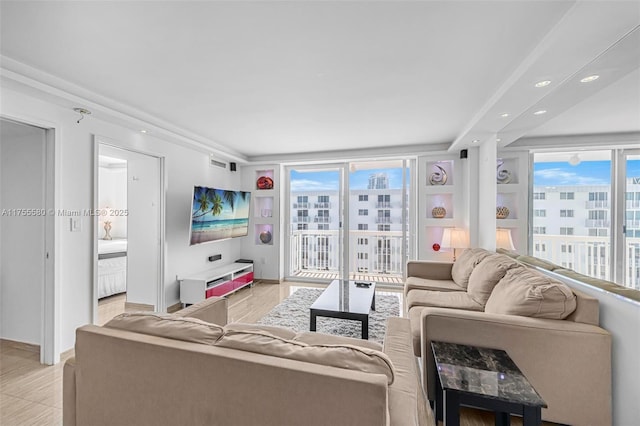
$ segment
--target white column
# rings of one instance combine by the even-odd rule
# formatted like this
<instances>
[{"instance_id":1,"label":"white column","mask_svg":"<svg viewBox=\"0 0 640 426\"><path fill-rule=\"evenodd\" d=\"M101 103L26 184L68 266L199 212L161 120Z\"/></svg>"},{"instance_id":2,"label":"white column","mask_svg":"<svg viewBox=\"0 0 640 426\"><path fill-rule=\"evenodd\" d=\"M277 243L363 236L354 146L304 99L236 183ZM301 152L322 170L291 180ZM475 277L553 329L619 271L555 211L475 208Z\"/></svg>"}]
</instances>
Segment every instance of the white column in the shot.
<instances>
[{"instance_id":1,"label":"white column","mask_svg":"<svg viewBox=\"0 0 640 426\"><path fill-rule=\"evenodd\" d=\"M477 175L478 189L478 207L477 211L478 225L477 231L478 239L478 246L490 250L495 250L496 246L496 212L497 190L496 184L497 150L497 145L496 136L494 135L487 140L483 141L479 148L479 154ZM470 215L474 214L474 210L470 210Z\"/></svg>"}]
</instances>

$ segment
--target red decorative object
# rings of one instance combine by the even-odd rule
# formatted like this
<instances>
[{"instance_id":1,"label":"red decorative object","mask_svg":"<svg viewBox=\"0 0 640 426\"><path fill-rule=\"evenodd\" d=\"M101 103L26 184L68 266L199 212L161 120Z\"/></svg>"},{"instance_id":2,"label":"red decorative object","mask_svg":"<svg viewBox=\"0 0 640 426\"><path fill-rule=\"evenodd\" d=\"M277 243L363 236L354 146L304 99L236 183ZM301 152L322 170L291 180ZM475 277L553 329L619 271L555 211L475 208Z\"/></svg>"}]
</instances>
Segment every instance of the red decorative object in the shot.
<instances>
[{"instance_id":1,"label":"red decorative object","mask_svg":"<svg viewBox=\"0 0 640 426\"><path fill-rule=\"evenodd\" d=\"M262 176L258 178L257 183L257 188L261 190L273 189L273 185L274 185L273 179L267 176Z\"/></svg>"},{"instance_id":2,"label":"red decorative object","mask_svg":"<svg viewBox=\"0 0 640 426\"><path fill-rule=\"evenodd\" d=\"M432 247L433 250L437 252L438 251L439 251L441 247L440 244L436 243L434 243Z\"/></svg>"}]
</instances>

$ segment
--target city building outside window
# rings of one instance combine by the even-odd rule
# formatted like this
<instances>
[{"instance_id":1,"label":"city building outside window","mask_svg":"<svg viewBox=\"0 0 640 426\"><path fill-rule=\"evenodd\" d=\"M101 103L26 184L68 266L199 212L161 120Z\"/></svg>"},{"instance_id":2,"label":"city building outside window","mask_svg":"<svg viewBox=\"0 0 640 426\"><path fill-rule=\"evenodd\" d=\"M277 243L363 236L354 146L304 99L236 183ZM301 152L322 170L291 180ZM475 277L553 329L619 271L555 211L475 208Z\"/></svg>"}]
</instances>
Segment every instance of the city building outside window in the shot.
<instances>
[{"instance_id":1,"label":"city building outside window","mask_svg":"<svg viewBox=\"0 0 640 426\"><path fill-rule=\"evenodd\" d=\"M574 235L574 228L570 227L560 227L560 235Z\"/></svg>"},{"instance_id":2,"label":"city building outside window","mask_svg":"<svg viewBox=\"0 0 640 426\"><path fill-rule=\"evenodd\" d=\"M560 192L560 199L563 200L574 200L575 195L574 192Z\"/></svg>"},{"instance_id":3,"label":"city building outside window","mask_svg":"<svg viewBox=\"0 0 640 426\"><path fill-rule=\"evenodd\" d=\"M534 226L533 229L533 233L536 234L546 234L546 227Z\"/></svg>"},{"instance_id":4,"label":"city building outside window","mask_svg":"<svg viewBox=\"0 0 640 426\"><path fill-rule=\"evenodd\" d=\"M358 230L368 230L368 224L358 224Z\"/></svg>"},{"instance_id":5,"label":"city building outside window","mask_svg":"<svg viewBox=\"0 0 640 426\"><path fill-rule=\"evenodd\" d=\"M534 192L533 195L533 199L536 200L545 200L546 198L546 194L543 192Z\"/></svg>"},{"instance_id":6,"label":"city building outside window","mask_svg":"<svg viewBox=\"0 0 640 426\"><path fill-rule=\"evenodd\" d=\"M561 209L560 212L560 217L573 218L574 216L574 210L570 209Z\"/></svg>"},{"instance_id":7,"label":"city building outside window","mask_svg":"<svg viewBox=\"0 0 640 426\"><path fill-rule=\"evenodd\" d=\"M544 209L535 209L534 212L534 216L537 217L546 217L546 210Z\"/></svg>"},{"instance_id":8,"label":"city building outside window","mask_svg":"<svg viewBox=\"0 0 640 426\"><path fill-rule=\"evenodd\" d=\"M368 200L368 195L359 195L358 197L358 201L363 202L367 202Z\"/></svg>"},{"instance_id":9,"label":"city building outside window","mask_svg":"<svg viewBox=\"0 0 640 426\"><path fill-rule=\"evenodd\" d=\"M368 209L359 209L358 211L358 215L363 216L367 216L368 214Z\"/></svg>"}]
</instances>

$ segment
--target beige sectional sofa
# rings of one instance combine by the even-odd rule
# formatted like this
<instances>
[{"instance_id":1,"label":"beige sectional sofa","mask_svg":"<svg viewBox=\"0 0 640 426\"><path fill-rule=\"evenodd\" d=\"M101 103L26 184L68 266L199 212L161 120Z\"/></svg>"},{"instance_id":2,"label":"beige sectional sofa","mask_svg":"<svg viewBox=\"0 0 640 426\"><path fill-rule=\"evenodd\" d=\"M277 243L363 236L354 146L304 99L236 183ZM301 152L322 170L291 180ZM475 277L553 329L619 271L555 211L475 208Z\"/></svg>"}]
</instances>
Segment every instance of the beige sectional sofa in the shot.
<instances>
[{"instance_id":1,"label":"beige sectional sofa","mask_svg":"<svg viewBox=\"0 0 640 426\"><path fill-rule=\"evenodd\" d=\"M542 419L553 422L576 425L611 425L611 335L599 326L598 301L507 256L480 249L468 249L460 255L455 263L412 261L408 263L408 276L405 287L406 310L410 319L415 355L422 357L424 380L429 400L435 399L435 366L430 346L431 341L441 341L502 349L507 352L547 403L549 408L542 410Z\"/></svg>"},{"instance_id":2,"label":"beige sectional sofa","mask_svg":"<svg viewBox=\"0 0 640 426\"><path fill-rule=\"evenodd\" d=\"M226 324L226 299L212 298L172 315L147 313L123 314L102 327L90 325L80 327L76 334L75 357L67 361L64 368L63 425L179 425L317 425L338 424L361 425L434 425L434 420L420 383L417 363L411 349L411 333L409 320L401 318L389 318L384 347L372 342L315 333L297 333L283 328L242 324Z\"/></svg>"}]
</instances>

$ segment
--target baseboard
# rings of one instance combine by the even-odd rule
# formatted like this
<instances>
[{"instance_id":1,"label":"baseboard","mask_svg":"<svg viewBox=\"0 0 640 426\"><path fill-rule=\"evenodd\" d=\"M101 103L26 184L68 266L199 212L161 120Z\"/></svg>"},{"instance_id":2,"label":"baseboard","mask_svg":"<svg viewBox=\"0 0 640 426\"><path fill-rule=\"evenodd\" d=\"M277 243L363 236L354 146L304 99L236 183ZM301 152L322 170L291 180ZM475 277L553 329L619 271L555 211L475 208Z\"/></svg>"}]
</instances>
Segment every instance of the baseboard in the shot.
<instances>
[{"instance_id":1,"label":"baseboard","mask_svg":"<svg viewBox=\"0 0 640 426\"><path fill-rule=\"evenodd\" d=\"M154 307L153 305L143 304L137 303L125 302L125 312L136 311L154 311Z\"/></svg>"},{"instance_id":2,"label":"baseboard","mask_svg":"<svg viewBox=\"0 0 640 426\"><path fill-rule=\"evenodd\" d=\"M40 351L40 346L38 345L21 342L11 340L7 339L0 339L0 346L29 351L39 353Z\"/></svg>"},{"instance_id":3,"label":"baseboard","mask_svg":"<svg viewBox=\"0 0 640 426\"><path fill-rule=\"evenodd\" d=\"M282 280L272 279L260 279L256 280L257 283L272 284L281 284L282 282Z\"/></svg>"},{"instance_id":4,"label":"baseboard","mask_svg":"<svg viewBox=\"0 0 640 426\"><path fill-rule=\"evenodd\" d=\"M168 307L167 308L167 313L174 313L182 309L182 303L180 302L175 303L175 304Z\"/></svg>"}]
</instances>

